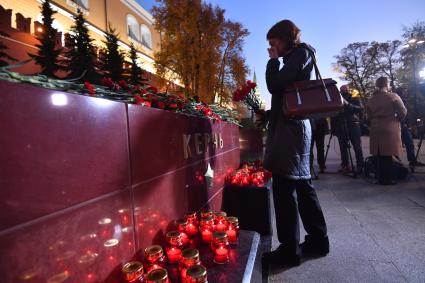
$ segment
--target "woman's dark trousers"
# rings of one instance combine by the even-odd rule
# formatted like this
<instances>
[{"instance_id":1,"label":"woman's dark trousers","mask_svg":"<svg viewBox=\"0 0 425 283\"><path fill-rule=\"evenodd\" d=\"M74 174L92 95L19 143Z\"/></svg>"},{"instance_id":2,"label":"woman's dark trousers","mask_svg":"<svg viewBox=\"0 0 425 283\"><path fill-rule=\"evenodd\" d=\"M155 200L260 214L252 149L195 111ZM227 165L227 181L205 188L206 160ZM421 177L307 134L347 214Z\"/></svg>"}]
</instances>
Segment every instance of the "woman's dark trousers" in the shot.
<instances>
[{"instance_id":1,"label":"woman's dark trousers","mask_svg":"<svg viewBox=\"0 0 425 283\"><path fill-rule=\"evenodd\" d=\"M279 243L283 244L285 252L290 256L295 255L300 255L301 252L299 247L300 235L298 213L299 212L305 230L311 239L321 240L327 236L327 229L326 224L316 192L310 180L292 180L273 174L273 192L276 221L276 225Z\"/></svg>"}]
</instances>

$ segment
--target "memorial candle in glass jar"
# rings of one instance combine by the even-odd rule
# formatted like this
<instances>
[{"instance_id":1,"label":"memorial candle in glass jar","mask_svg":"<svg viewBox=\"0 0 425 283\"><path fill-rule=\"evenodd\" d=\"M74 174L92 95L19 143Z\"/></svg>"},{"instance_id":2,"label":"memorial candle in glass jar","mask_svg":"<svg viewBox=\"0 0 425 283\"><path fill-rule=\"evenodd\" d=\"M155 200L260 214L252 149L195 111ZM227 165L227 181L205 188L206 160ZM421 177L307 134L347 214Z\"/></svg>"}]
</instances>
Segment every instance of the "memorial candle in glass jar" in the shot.
<instances>
[{"instance_id":1,"label":"memorial candle in glass jar","mask_svg":"<svg viewBox=\"0 0 425 283\"><path fill-rule=\"evenodd\" d=\"M213 259L215 263L219 264L223 264L228 262L229 260L229 246L228 237L226 233L222 231L217 231L213 233L213 239L211 243L211 248L213 252L214 256Z\"/></svg>"},{"instance_id":2,"label":"memorial candle in glass jar","mask_svg":"<svg viewBox=\"0 0 425 283\"><path fill-rule=\"evenodd\" d=\"M179 266L181 275L182 283L186 283L186 272L188 268L195 265L199 265L201 264L199 255L199 251L196 249L194 249L189 248L182 251L182 255Z\"/></svg>"},{"instance_id":3,"label":"memorial candle in glass jar","mask_svg":"<svg viewBox=\"0 0 425 283\"><path fill-rule=\"evenodd\" d=\"M226 217L228 215L224 212L220 211L215 213L215 231L226 231L228 225Z\"/></svg>"},{"instance_id":4,"label":"memorial candle in glass jar","mask_svg":"<svg viewBox=\"0 0 425 283\"><path fill-rule=\"evenodd\" d=\"M169 279L168 278L168 274L166 269L160 268L162 269L155 269L148 273L146 283L170 283Z\"/></svg>"},{"instance_id":5,"label":"memorial candle in glass jar","mask_svg":"<svg viewBox=\"0 0 425 283\"><path fill-rule=\"evenodd\" d=\"M228 239L230 244L237 244L237 242L239 234L239 225L238 218L236 217L227 217L228 224L228 228L226 231L227 236L228 234Z\"/></svg>"},{"instance_id":6,"label":"memorial candle in glass jar","mask_svg":"<svg viewBox=\"0 0 425 283\"><path fill-rule=\"evenodd\" d=\"M202 210L200 214L201 214L201 219L211 216L213 216L213 214L212 210L208 209L204 209L206 210Z\"/></svg>"},{"instance_id":7,"label":"memorial candle in glass jar","mask_svg":"<svg viewBox=\"0 0 425 283\"><path fill-rule=\"evenodd\" d=\"M214 231L214 220L213 216L209 216L202 219L201 218L200 227L201 239L203 243L211 243L212 239L212 235Z\"/></svg>"},{"instance_id":8,"label":"memorial candle in glass jar","mask_svg":"<svg viewBox=\"0 0 425 283\"><path fill-rule=\"evenodd\" d=\"M186 274L187 274L186 282L182 282L185 283L207 283L207 271L205 267L201 265L196 265L189 268L188 269Z\"/></svg>"},{"instance_id":9,"label":"memorial candle in glass jar","mask_svg":"<svg viewBox=\"0 0 425 283\"><path fill-rule=\"evenodd\" d=\"M145 268L145 272L149 272L155 269L163 268L165 266L165 262L166 260L163 251L162 247L158 245L153 245L148 247L144 249Z\"/></svg>"},{"instance_id":10,"label":"memorial candle in glass jar","mask_svg":"<svg viewBox=\"0 0 425 283\"><path fill-rule=\"evenodd\" d=\"M125 283L140 283L145 282L144 277L143 270L143 266L141 262L136 261L132 261L127 263L123 266L122 271L123 278Z\"/></svg>"},{"instance_id":11,"label":"memorial candle in glass jar","mask_svg":"<svg viewBox=\"0 0 425 283\"><path fill-rule=\"evenodd\" d=\"M181 234L179 231L171 231L166 234L167 244L166 249L166 253L168 260L169 263L177 263L180 261L181 257L182 250L183 244Z\"/></svg>"},{"instance_id":12,"label":"memorial candle in glass jar","mask_svg":"<svg viewBox=\"0 0 425 283\"><path fill-rule=\"evenodd\" d=\"M175 221L175 225L176 225L178 231L182 234L182 238L183 246L187 246L187 245L189 242L189 238L187 234L186 233L186 229L188 222L186 219L182 218Z\"/></svg>"},{"instance_id":13,"label":"memorial candle in glass jar","mask_svg":"<svg viewBox=\"0 0 425 283\"><path fill-rule=\"evenodd\" d=\"M196 212L192 212L194 211L186 213L185 218L187 219L186 234L190 237L191 237L195 236L198 232L198 222Z\"/></svg>"}]
</instances>

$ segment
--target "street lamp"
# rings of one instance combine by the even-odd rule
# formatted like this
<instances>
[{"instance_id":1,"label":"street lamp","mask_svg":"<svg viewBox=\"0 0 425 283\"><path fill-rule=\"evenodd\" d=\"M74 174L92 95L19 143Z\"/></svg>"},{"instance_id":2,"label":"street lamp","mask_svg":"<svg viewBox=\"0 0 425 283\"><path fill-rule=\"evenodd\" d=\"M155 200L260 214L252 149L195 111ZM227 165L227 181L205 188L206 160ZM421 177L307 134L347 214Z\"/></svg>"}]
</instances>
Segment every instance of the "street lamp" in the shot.
<instances>
[{"instance_id":1,"label":"street lamp","mask_svg":"<svg viewBox=\"0 0 425 283\"><path fill-rule=\"evenodd\" d=\"M410 38L405 45L402 46L403 49L408 48L413 48L413 75L413 81L414 101L414 109L415 117L417 114L417 80L416 76L417 66L416 68L417 60L417 47L425 42L424 40L415 38L412 33Z\"/></svg>"}]
</instances>

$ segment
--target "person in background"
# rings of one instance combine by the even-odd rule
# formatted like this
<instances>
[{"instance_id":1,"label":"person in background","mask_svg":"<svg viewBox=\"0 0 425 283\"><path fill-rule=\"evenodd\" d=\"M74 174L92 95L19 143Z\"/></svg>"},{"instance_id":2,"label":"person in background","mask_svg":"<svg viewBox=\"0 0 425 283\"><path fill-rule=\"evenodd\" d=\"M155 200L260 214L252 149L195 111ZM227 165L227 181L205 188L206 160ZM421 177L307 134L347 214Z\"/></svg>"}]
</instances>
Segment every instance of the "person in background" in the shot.
<instances>
[{"instance_id":1,"label":"person in background","mask_svg":"<svg viewBox=\"0 0 425 283\"><path fill-rule=\"evenodd\" d=\"M316 146L317 160L319 167L319 172L323 174L326 168L325 163L325 153L324 146L326 133L327 135L329 131L328 123L326 118L322 118L318 119L310 119L312 130L312 140L310 152L311 152L311 156L310 163L313 169L314 158L313 149L314 143Z\"/></svg>"},{"instance_id":2,"label":"person in background","mask_svg":"<svg viewBox=\"0 0 425 283\"><path fill-rule=\"evenodd\" d=\"M382 185L390 185L395 183L392 179L392 155L400 156L402 148L400 122L405 119L407 112L402 100L397 94L389 92L389 83L387 77L381 77L376 80L376 85L377 89L367 103L367 112L370 122L370 153L374 156L377 161L377 167L378 183Z\"/></svg>"},{"instance_id":3,"label":"person in background","mask_svg":"<svg viewBox=\"0 0 425 283\"><path fill-rule=\"evenodd\" d=\"M264 167L272 172L273 182L273 191L277 232L280 245L277 249L269 253L264 254L263 259L264 264L277 264L285 266L295 266L300 264L301 254L312 254L324 256L329 252L329 244L326 224L319 201L311 181L310 168L310 158L311 128L309 120L295 120L284 117L282 106L284 89L296 81L309 80L313 67L313 63L310 52L314 52L310 46L300 42L300 30L294 23L288 20L282 20L274 25L267 33L267 38L270 46L268 50L270 58L266 68L266 81L268 89L272 97L264 163ZM299 245L300 233L298 213L300 215L307 234L304 243ZM280 67L279 57L283 58L284 66Z\"/></svg>"},{"instance_id":4,"label":"person in background","mask_svg":"<svg viewBox=\"0 0 425 283\"><path fill-rule=\"evenodd\" d=\"M341 158L341 167L338 172L346 173L350 172L353 168L350 167L349 161L348 142L350 141L355 153L357 174L363 172L364 161L361 140L361 135L360 118L363 108L359 97L352 97L351 93L347 85L340 86L340 92L344 100L344 109L342 112L332 119L332 130L335 134L337 136L340 148Z\"/></svg>"},{"instance_id":5,"label":"person in background","mask_svg":"<svg viewBox=\"0 0 425 283\"><path fill-rule=\"evenodd\" d=\"M406 119L401 120L401 136L402 142L405 146L408 162L409 160L409 164L411 167L418 166L425 166L425 164L422 163L416 160L414 145L408 117L406 115ZM406 108L407 106L407 96L403 88L400 87L396 89L396 91L397 95L401 98Z\"/></svg>"}]
</instances>

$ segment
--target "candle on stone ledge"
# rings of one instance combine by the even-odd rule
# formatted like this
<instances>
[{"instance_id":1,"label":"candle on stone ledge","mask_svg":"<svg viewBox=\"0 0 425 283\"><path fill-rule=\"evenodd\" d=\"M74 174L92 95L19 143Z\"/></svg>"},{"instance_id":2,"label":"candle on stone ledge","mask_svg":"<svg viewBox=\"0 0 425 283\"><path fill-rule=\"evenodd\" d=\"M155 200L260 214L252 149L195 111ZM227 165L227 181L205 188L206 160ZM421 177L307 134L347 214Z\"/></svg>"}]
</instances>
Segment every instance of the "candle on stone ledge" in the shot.
<instances>
[{"instance_id":1,"label":"candle on stone ledge","mask_svg":"<svg viewBox=\"0 0 425 283\"><path fill-rule=\"evenodd\" d=\"M129 262L124 265L122 269L122 273L124 280L124 282L129 283L140 283L145 282L143 272L143 267L142 263L137 261L132 261L134 262Z\"/></svg>"},{"instance_id":2,"label":"candle on stone ledge","mask_svg":"<svg viewBox=\"0 0 425 283\"><path fill-rule=\"evenodd\" d=\"M181 258L182 248L183 247L182 236L180 232L178 231L171 231L166 234L167 244L166 248L166 252L169 264L170 263L177 263L179 262Z\"/></svg>"},{"instance_id":3,"label":"candle on stone ledge","mask_svg":"<svg viewBox=\"0 0 425 283\"><path fill-rule=\"evenodd\" d=\"M198 233L198 229L196 225L192 223L188 223L186 227L186 233L189 237L193 237L194 236Z\"/></svg>"},{"instance_id":4,"label":"candle on stone ledge","mask_svg":"<svg viewBox=\"0 0 425 283\"><path fill-rule=\"evenodd\" d=\"M209 216L204 218L203 218L200 223L200 227L201 235L202 242L210 244L212 240L212 234L214 231L214 220L213 216Z\"/></svg>"},{"instance_id":5,"label":"candle on stone ledge","mask_svg":"<svg viewBox=\"0 0 425 283\"><path fill-rule=\"evenodd\" d=\"M202 210L200 214L201 214L201 219L211 216L212 218L213 214L212 210L208 209L203 209L205 210Z\"/></svg>"},{"instance_id":6,"label":"candle on stone ledge","mask_svg":"<svg viewBox=\"0 0 425 283\"><path fill-rule=\"evenodd\" d=\"M187 221L186 232L186 234L190 237L191 237L195 236L198 232L198 222L196 212L191 211L191 212L186 213L185 217Z\"/></svg>"},{"instance_id":7,"label":"candle on stone ledge","mask_svg":"<svg viewBox=\"0 0 425 283\"><path fill-rule=\"evenodd\" d=\"M220 211L215 213L215 231L226 231L228 226L227 220L226 218L227 214L224 212Z\"/></svg>"},{"instance_id":8,"label":"candle on stone ledge","mask_svg":"<svg viewBox=\"0 0 425 283\"><path fill-rule=\"evenodd\" d=\"M189 238L187 234L186 233L187 224L188 224L187 220L182 218L175 221L175 225L176 225L178 231L182 234L182 238L183 246L187 246L188 243L189 245Z\"/></svg>"},{"instance_id":9,"label":"candle on stone ledge","mask_svg":"<svg viewBox=\"0 0 425 283\"><path fill-rule=\"evenodd\" d=\"M229 260L229 246L228 237L226 233L221 231L218 231L213 233L213 239L211 245L212 250L214 255L214 262L218 264L223 264L228 262Z\"/></svg>"},{"instance_id":10,"label":"candle on stone ledge","mask_svg":"<svg viewBox=\"0 0 425 283\"><path fill-rule=\"evenodd\" d=\"M199 265L201 264L199 255L199 251L196 249L190 249L190 248L182 251L182 257L180 261L180 266L179 264L180 270L182 283L186 283L187 281L186 273L188 268L195 265Z\"/></svg>"},{"instance_id":11,"label":"candle on stone ledge","mask_svg":"<svg viewBox=\"0 0 425 283\"><path fill-rule=\"evenodd\" d=\"M163 251L162 247L158 245L153 245L146 248L145 248L144 252L144 256L145 272L149 272L155 269L163 268L165 266L165 262L166 260Z\"/></svg>"},{"instance_id":12,"label":"candle on stone ledge","mask_svg":"<svg viewBox=\"0 0 425 283\"><path fill-rule=\"evenodd\" d=\"M238 218L236 217L228 217L227 219L229 224L228 227L227 231L226 229L226 234L228 235L228 239L231 245L232 244L237 244L237 242L239 234L239 225Z\"/></svg>"},{"instance_id":13,"label":"candle on stone ledge","mask_svg":"<svg viewBox=\"0 0 425 283\"><path fill-rule=\"evenodd\" d=\"M189 268L188 267L186 281L182 283L207 283L207 271L205 267L201 265L196 265Z\"/></svg>"},{"instance_id":14,"label":"candle on stone ledge","mask_svg":"<svg viewBox=\"0 0 425 283\"><path fill-rule=\"evenodd\" d=\"M160 268L162 269L157 269L152 271L148 273L146 283L170 283L169 279L168 278L168 274L166 269Z\"/></svg>"}]
</instances>

